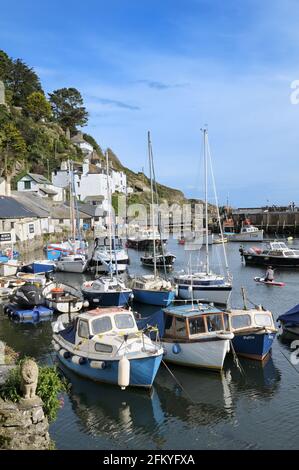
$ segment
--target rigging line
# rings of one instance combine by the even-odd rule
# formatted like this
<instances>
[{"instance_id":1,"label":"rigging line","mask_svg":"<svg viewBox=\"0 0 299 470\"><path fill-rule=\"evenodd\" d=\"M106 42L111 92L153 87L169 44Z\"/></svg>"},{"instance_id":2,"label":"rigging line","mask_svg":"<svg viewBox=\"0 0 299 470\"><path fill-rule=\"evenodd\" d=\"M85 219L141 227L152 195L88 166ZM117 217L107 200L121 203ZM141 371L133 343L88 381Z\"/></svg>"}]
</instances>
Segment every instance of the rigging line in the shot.
<instances>
[{"instance_id":1,"label":"rigging line","mask_svg":"<svg viewBox=\"0 0 299 470\"><path fill-rule=\"evenodd\" d=\"M193 404L197 404L192 398L179 381L175 376L170 369L166 364L164 360L162 360L162 362L165 367L175 381L190 400Z\"/></svg>"},{"instance_id":2,"label":"rigging line","mask_svg":"<svg viewBox=\"0 0 299 470\"><path fill-rule=\"evenodd\" d=\"M216 206L218 223L219 223L220 234L222 242L223 251L225 262L225 266L227 271L227 275L231 278L231 274L229 268L228 262L225 245L224 242L223 230L221 222L220 214L219 209L218 194L217 196L216 186L213 167L209 142L208 137L207 140L207 145L208 155L210 167L212 181Z\"/></svg>"},{"instance_id":3,"label":"rigging line","mask_svg":"<svg viewBox=\"0 0 299 470\"><path fill-rule=\"evenodd\" d=\"M290 365L294 368L298 375L299 373L299 372L295 366L295 365L291 363L293 362L290 362L286 355L280 350L280 352Z\"/></svg>"},{"instance_id":4,"label":"rigging line","mask_svg":"<svg viewBox=\"0 0 299 470\"><path fill-rule=\"evenodd\" d=\"M151 157L153 176L154 188L155 190L156 202L158 210L158 229L160 240L161 250L163 262L164 271L165 279L167 279L167 271L166 266L165 253L162 236L161 229L161 213L159 209L159 200L157 184L155 172L154 161L153 155L152 144L151 145ZM155 237L154 239L154 244L155 242Z\"/></svg>"}]
</instances>

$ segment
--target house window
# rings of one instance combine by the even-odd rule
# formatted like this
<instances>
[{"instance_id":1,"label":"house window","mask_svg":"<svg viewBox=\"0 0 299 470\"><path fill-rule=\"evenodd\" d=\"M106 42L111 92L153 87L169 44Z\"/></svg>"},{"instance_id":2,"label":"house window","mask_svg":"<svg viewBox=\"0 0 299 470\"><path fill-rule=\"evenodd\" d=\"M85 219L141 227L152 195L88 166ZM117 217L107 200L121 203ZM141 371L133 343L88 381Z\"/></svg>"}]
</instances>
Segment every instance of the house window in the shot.
<instances>
[{"instance_id":1,"label":"house window","mask_svg":"<svg viewBox=\"0 0 299 470\"><path fill-rule=\"evenodd\" d=\"M64 219L59 219L59 224L63 224L64 223Z\"/></svg>"},{"instance_id":2,"label":"house window","mask_svg":"<svg viewBox=\"0 0 299 470\"><path fill-rule=\"evenodd\" d=\"M29 190L31 189L31 181L24 181L24 189Z\"/></svg>"},{"instance_id":3,"label":"house window","mask_svg":"<svg viewBox=\"0 0 299 470\"><path fill-rule=\"evenodd\" d=\"M14 229L15 223L16 222L11 222L11 229Z\"/></svg>"}]
</instances>

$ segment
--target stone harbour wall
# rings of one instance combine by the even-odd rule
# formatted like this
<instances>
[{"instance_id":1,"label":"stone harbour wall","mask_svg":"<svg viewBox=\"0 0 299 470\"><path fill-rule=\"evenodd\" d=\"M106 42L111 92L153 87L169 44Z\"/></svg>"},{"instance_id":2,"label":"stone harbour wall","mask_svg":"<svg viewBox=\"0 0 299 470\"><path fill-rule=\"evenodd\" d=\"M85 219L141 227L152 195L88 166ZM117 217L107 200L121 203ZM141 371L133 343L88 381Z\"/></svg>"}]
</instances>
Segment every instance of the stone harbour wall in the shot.
<instances>
[{"instance_id":1,"label":"stone harbour wall","mask_svg":"<svg viewBox=\"0 0 299 470\"><path fill-rule=\"evenodd\" d=\"M0 399L0 450L46 450L52 448L52 443L48 432L49 426L47 418L44 414L42 401L38 396L33 399L22 399L17 403Z\"/></svg>"}]
</instances>

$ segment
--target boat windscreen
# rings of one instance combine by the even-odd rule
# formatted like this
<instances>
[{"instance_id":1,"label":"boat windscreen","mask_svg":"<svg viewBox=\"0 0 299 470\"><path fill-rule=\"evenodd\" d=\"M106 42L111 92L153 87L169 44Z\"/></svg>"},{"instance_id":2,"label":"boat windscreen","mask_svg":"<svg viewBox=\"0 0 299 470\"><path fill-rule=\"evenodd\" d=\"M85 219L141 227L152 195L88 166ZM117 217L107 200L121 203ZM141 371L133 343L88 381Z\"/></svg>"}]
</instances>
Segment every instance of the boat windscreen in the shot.
<instances>
[{"instance_id":1,"label":"boat windscreen","mask_svg":"<svg viewBox=\"0 0 299 470\"><path fill-rule=\"evenodd\" d=\"M270 315L268 314L262 313L258 313L257 315L256 313L254 317L256 325L259 326L271 327L272 325L272 319Z\"/></svg>"},{"instance_id":2,"label":"boat windscreen","mask_svg":"<svg viewBox=\"0 0 299 470\"><path fill-rule=\"evenodd\" d=\"M135 327L135 323L133 318L132 315L128 314L116 314L114 317L115 323L117 328L120 329L128 329L133 328Z\"/></svg>"},{"instance_id":3,"label":"boat windscreen","mask_svg":"<svg viewBox=\"0 0 299 470\"><path fill-rule=\"evenodd\" d=\"M97 318L92 321L92 330L94 335L101 334L111 330L112 329L112 325L111 318L107 316L105 316L103 317Z\"/></svg>"}]
</instances>

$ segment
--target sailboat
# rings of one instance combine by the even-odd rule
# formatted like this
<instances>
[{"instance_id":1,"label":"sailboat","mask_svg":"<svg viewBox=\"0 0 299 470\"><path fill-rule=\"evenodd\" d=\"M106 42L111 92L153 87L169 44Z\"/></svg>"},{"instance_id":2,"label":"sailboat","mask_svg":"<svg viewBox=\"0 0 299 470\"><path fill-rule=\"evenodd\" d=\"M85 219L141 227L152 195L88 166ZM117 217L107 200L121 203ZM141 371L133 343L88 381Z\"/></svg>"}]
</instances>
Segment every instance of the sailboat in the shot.
<instances>
[{"instance_id":1,"label":"sailboat","mask_svg":"<svg viewBox=\"0 0 299 470\"><path fill-rule=\"evenodd\" d=\"M170 281L161 277L157 273L157 266L156 243L153 243L153 254L152 258L153 262L154 274L150 275L139 276L132 279L132 286L134 298L135 301L148 304L167 307L175 298L175 290ZM148 131L148 150L150 174L151 190L151 216L152 232L154 233L155 229L154 198L154 168L152 148L150 134Z\"/></svg>"},{"instance_id":2,"label":"sailboat","mask_svg":"<svg viewBox=\"0 0 299 470\"><path fill-rule=\"evenodd\" d=\"M56 269L60 271L76 273L83 273L87 269L88 263L88 259L85 252L85 248L80 232L80 223L78 219L76 222L76 214L78 214L78 207L75 208L76 195L74 182L73 171L73 167L72 162L69 162L69 172L70 180L69 184L70 200L70 213L71 231L72 237L69 241L70 247L70 252L62 253L56 263ZM76 231L78 234L78 239L76 239ZM79 242L79 247L78 244L78 240Z\"/></svg>"},{"instance_id":3,"label":"sailboat","mask_svg":"<svg viewBox=\"0 0 299 470\"><path fill-rule=\"evenodd\" d=\"M113 264L113 254L116 255L112 248L115 236L112 232L111 196L109 181L109 167L108 150L106 156L107 186L108 214L109 242L109 265L107 262L107 266L109 270L109 275L101 277L93 281L87 281L83 283L82 288L83 295L88 301L90 305L106 307L115 306L119 306L121 307L127 305L132 297L132 289L127 287L122 279L119 278L118 273L118 263L116 257ZM116 274L114 277L114 268L116 270Z\"/></svg>"},{"instance_id":4,"label":"sailboat","mask_svg":"<svg viewBox=\"0 0 299 470\"><path fill-rule=\"evenodd\" d=\"M223 305L227 305L232 288L231 277L229 271L224 242L219 210L218 201L211 161L208 139L208 133L206 128L202 129L203 135L205 178L205 236L204 240L205 248L205 270L192 273L192 268L190 265L190 272L179 274L174 277L174 281L178 287L178 296L185 300L197 300L208 303L212 302ZM211 174L213 182L217 212L217 216L220 229L220 234L227 273L227 277L213 272L210 268L209 256L208 229L208 163L210 163Z\"/></svg>"}]
</instances>

